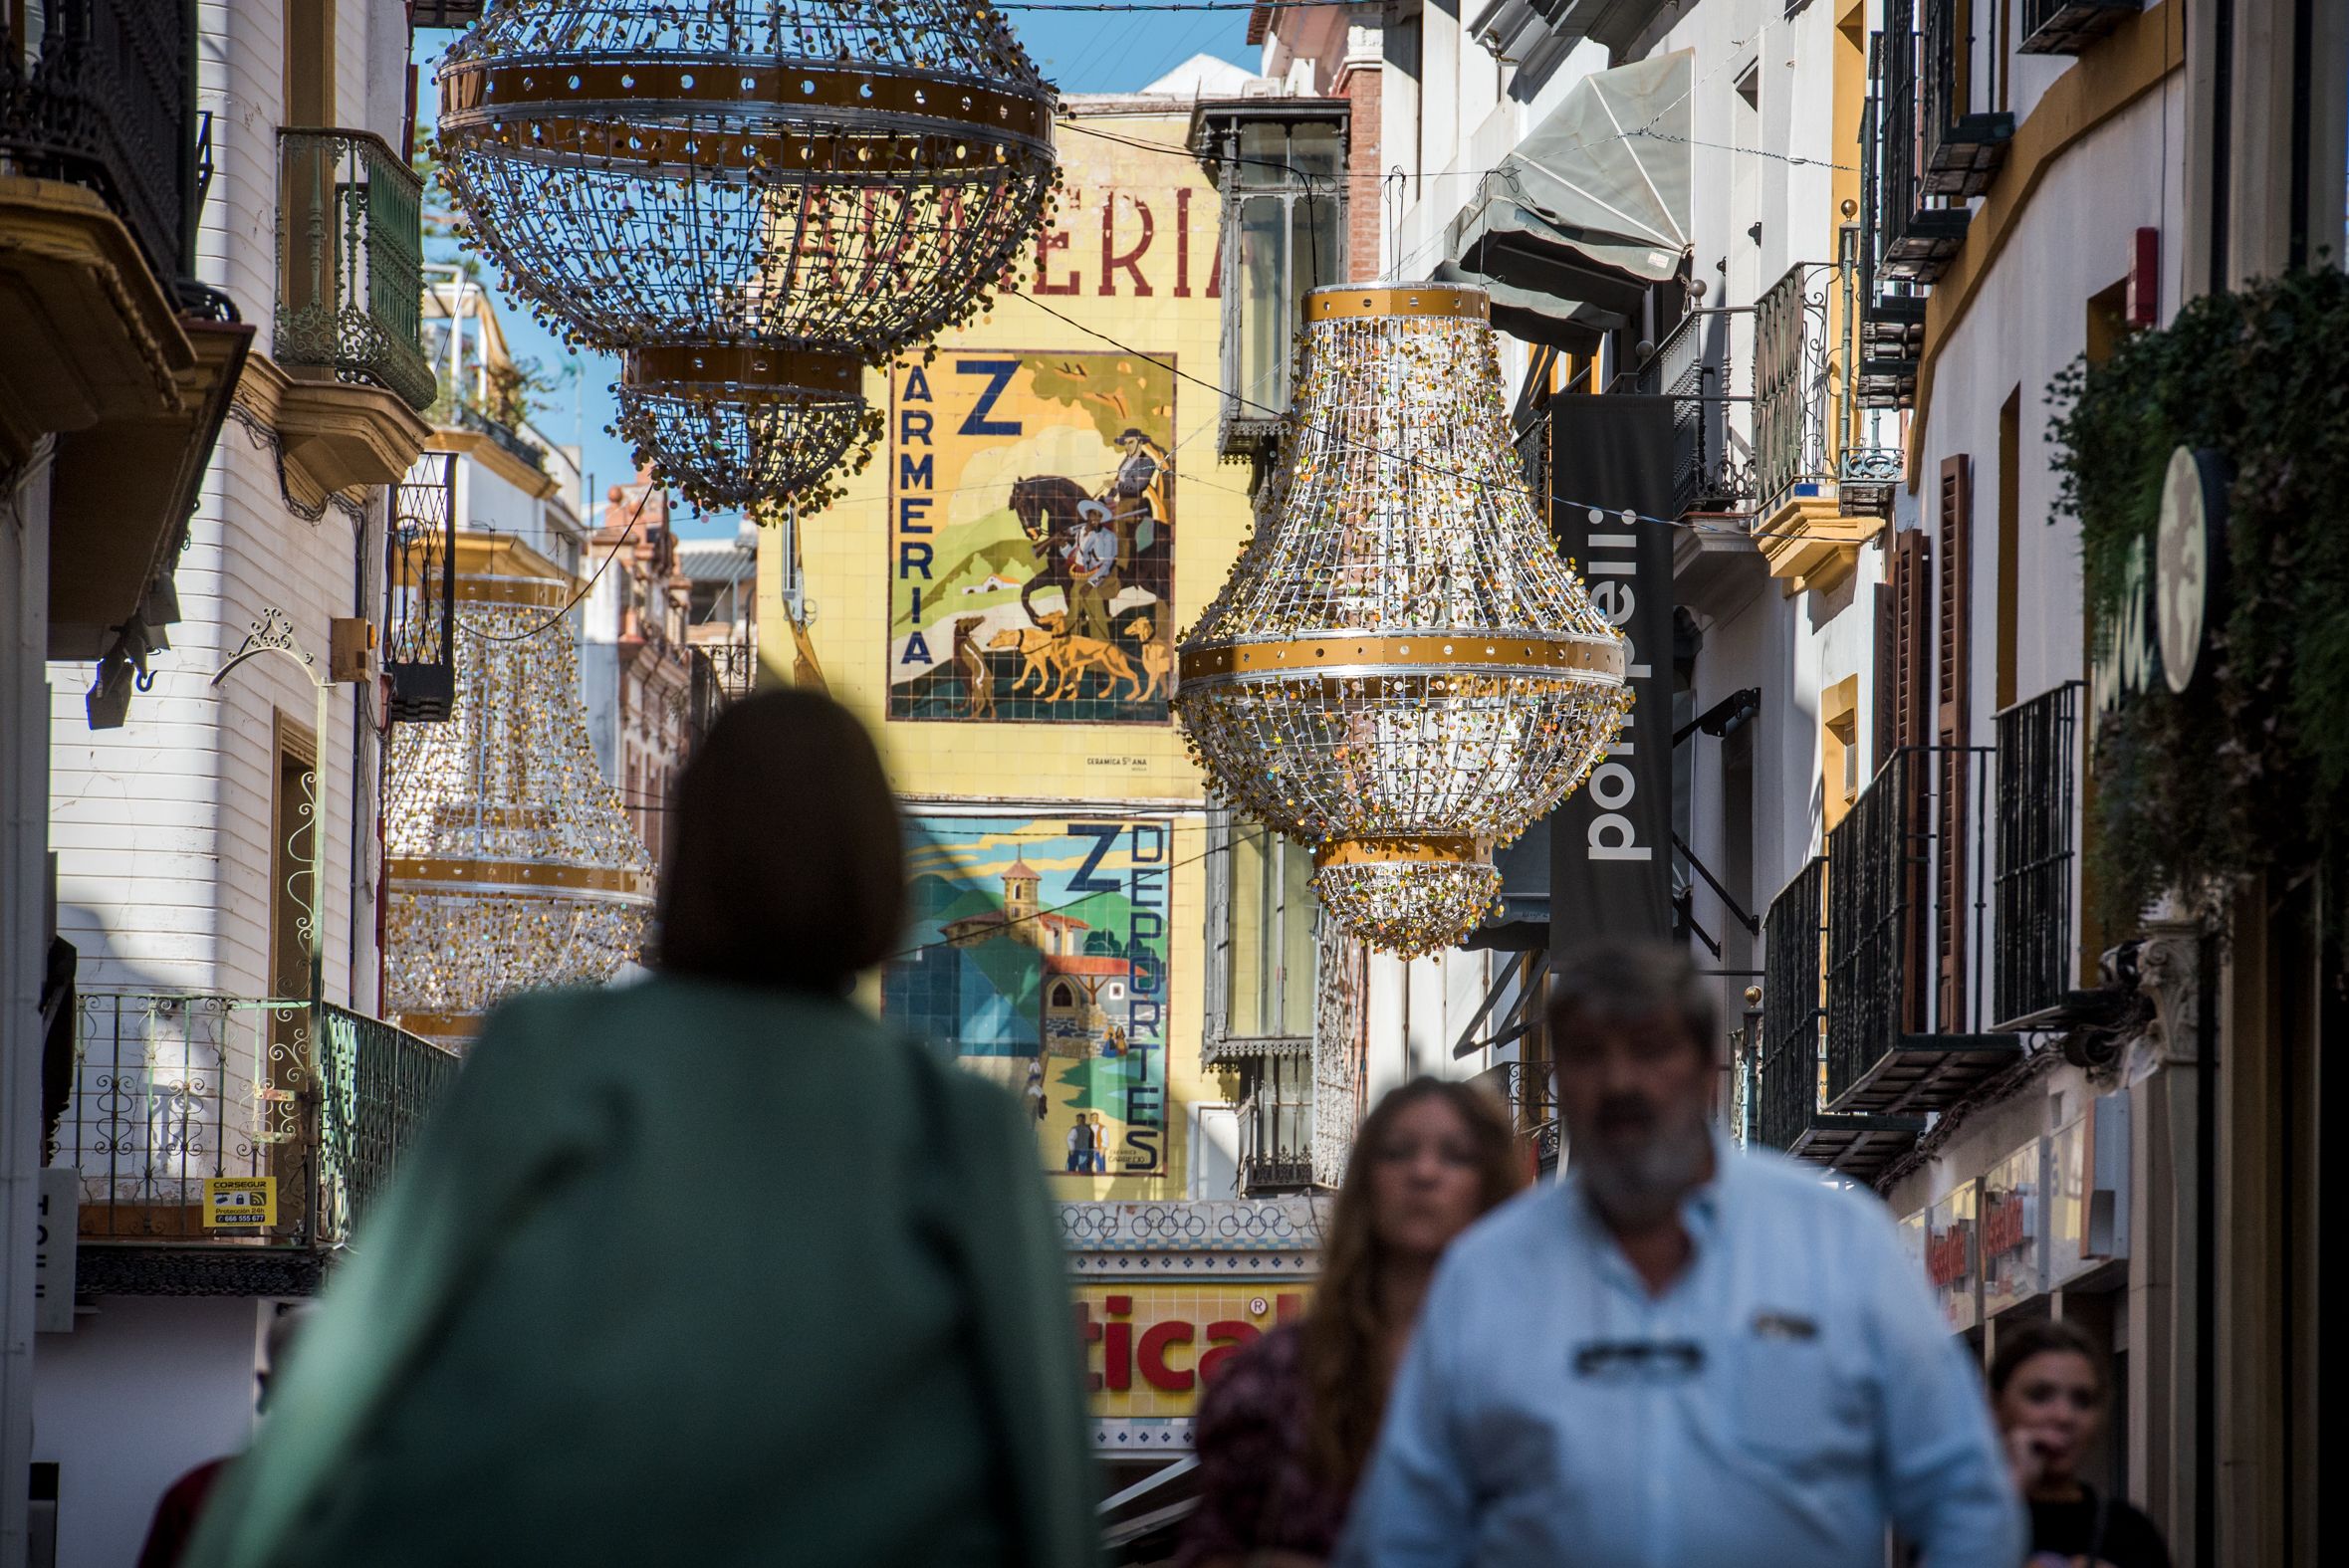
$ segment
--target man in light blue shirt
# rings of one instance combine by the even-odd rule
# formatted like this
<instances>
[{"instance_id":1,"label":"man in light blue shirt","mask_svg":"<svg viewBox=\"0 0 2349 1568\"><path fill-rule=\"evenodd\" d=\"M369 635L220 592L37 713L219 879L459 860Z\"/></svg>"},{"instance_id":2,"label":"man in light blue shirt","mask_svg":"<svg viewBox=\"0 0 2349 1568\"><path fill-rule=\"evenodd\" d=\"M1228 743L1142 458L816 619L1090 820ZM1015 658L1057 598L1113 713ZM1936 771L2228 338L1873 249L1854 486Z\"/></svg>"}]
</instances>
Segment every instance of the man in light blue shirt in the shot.
<instances>
[{"instance_id":1,"label":"man in light blue shirt","mask_svg":"<svg viewBox=\"0 0 2349 1568\"><path fill-rule=\"evenodd\" d=\"M1455 1242L1434 1279L1337 1557L1341 1568L1883 1568L1888 1528L1923 1550L1926 1568L2018 1568L2025 1527L1975 1367L1948 1331L1882 1206L1773 1155L1739 1153L1710 1129L1709 1104L1718 1068L1711 1004L1687 958L1669 950L1607 943L1560 965L1549 1022L1571 1177L1507 1204Z\"/></svg>"}]
</instances>

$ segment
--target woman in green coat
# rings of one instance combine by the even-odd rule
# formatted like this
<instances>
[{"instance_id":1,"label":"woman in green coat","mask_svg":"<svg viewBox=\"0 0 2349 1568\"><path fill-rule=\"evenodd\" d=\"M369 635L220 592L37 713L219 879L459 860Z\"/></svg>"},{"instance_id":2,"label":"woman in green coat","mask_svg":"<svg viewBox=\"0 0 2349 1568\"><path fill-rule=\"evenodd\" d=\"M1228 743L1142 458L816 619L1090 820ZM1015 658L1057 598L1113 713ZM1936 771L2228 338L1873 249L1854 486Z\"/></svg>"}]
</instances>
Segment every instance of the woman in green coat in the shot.
<instances>
[{"instance_id":1,"label":"woman in green coat","mask_svg":"<svg viewBox=\"0 0 2349 1568\"><path fill-rule=\"evenodd\" d=\"M902 929L901 829L870 738L828 699L792 691L754 698L724 715L681 779L661 907L660 974L639 987L527 997L493 1014L457 1082L335 1277L254 1450L222 1481L190 1557L201 1568L489 1564L1011 1565L1068 1568L1096 1557L1092 1475L1068 1287L1032 1127L1015 1099L871 1019L845 1000L852 977L891 953Z\"/></svg>"}]
</instances>

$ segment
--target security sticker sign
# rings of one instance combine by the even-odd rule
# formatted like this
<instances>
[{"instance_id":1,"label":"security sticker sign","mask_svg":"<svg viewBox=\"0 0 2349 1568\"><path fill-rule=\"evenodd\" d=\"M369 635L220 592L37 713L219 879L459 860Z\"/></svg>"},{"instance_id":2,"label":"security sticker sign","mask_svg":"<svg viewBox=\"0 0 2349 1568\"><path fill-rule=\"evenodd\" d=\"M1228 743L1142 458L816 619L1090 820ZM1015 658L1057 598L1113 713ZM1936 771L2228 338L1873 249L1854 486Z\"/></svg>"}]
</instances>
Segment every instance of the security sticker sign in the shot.
<instances>
[{"instance_id":1,"label":"security sticker sign","mask_svg":"<svg viewBox=\"0 0 2349 1568\"><path fill-rule=\"evenodd\" d=\"M265 1231L277 1224L277 1184L275 1178L209 1178L204 1183L203 1224L206 1229Z\"/></svg>"}]
</instances>

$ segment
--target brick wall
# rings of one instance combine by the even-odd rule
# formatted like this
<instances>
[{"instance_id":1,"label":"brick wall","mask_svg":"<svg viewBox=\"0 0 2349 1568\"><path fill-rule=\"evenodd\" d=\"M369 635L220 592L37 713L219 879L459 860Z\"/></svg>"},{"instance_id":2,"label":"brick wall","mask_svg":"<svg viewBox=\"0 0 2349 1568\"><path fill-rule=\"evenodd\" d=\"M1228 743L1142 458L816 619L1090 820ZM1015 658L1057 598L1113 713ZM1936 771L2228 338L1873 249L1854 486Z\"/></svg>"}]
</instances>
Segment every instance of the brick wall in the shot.
<instances>
[{"instance_id":1,"label":"brick wall","mask_svg":"<svg viewBox=\"0 0 2349 1568\"><path fill-rule=\"evenodd\" d=\"M1378 278L1384 263L1382 240L1381 70L1348 66L1342 71L1336 91L1350 103L1347 172L1348 216L1347 254L1349 283Z\"/></svg>"}]
</instances>

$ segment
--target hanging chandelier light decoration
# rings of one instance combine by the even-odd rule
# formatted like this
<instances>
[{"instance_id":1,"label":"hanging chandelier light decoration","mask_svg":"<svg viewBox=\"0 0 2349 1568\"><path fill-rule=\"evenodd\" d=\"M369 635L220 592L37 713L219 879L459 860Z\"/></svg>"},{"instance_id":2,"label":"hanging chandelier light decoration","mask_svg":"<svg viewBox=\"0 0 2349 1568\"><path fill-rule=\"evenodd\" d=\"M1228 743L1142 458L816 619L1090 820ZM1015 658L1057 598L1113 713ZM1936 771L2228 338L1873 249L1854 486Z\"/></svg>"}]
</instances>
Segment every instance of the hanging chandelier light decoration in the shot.
<instances>
[{"instance_id":1,"label":"hanging chandelier light decoration","mask_svg":"<svg viewBox=\"0 0 2349 1568\"><path fill-rule=\"evenodd\" d=\"M518 0L491 7L445 56L436 151L467 240L504 270L506 286L574 343L623 354L617 430L693 503L715 508L790 498L809 511L831 499L843 458L867 459L880 422L861 397L862 371L983 310L1048 218L1058 178L1051 134L1057 100L998 11L953 0Z\"/></svg>"},{"instance_id":2,"label":"hanging chandelier light decoration","mask_svg":"<svg viewBox=\"0 0 2349 1568\"><path fill-rule=\"evenodd\" d=\"M1535 511L1508 436L1488 296L1472 288L1429 285L1324 288L1307 296L1296 398L1264 522L1217 598L1181 642L1175 707L1200 765L1219 793L1268 826L1315 847L1315 890L1336 922L1374 948L1413 958L1458 941L1492 905L1501 881L1491 855L1577 785L1615 735L1629 706L1620 638L1561 560Z\"/></svg>"},{"instance_id":3,"label":"hanging chandelier light decoration","mask_svg":"<svg viewBox=\"0 0 2349 1568\"><path fill-rule=\"evenodd\" d=\"M602 984L641 950L654 896L654 864L590 749L571 627L554 623L578 592L576 578L511 537L464 532L455 535L456 696L448 721L395 728L384 805L386 1009L408 1030L461 1050L485 1011L509 995L550 986Z\"/></svg>"}]
</instances>

